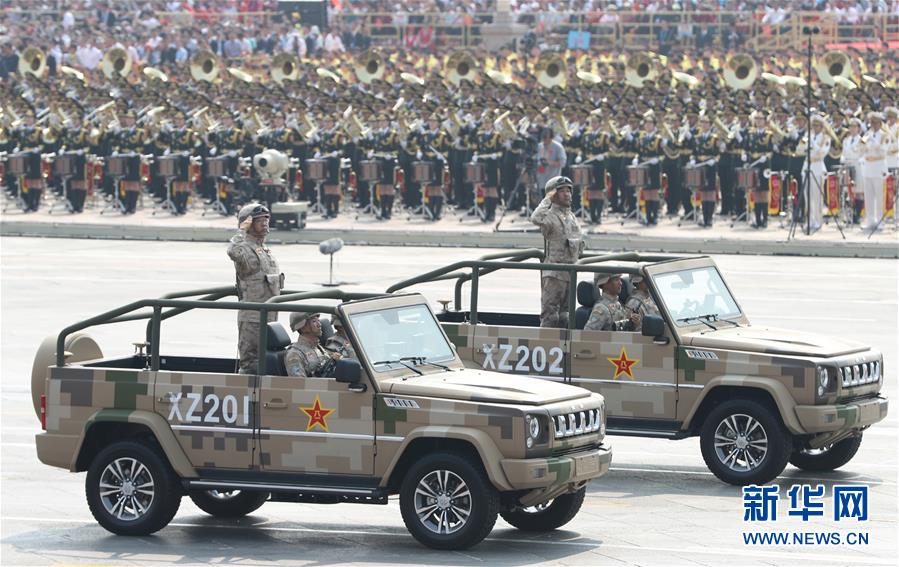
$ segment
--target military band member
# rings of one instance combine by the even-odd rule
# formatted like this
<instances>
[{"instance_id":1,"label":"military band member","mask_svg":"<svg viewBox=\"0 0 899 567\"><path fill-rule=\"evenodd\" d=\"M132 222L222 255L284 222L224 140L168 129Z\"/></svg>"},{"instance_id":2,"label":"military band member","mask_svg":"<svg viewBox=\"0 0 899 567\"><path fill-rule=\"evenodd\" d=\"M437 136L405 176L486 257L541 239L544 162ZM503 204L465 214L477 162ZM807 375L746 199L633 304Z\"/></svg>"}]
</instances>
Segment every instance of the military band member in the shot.
<instances>
[{"instance_id":1,"label":"military band member","mask_svg":"<svg viewBox=\"0 0 899 567\"><path fill-rule=\"evenodd\" d=\"M545 187L548 181L553 178L561 175L562 168L567 163L567 155L563 145L556 140L554 130L549 127L545 127L541 134L541 141L537 147L536 161L537 165L537 187Z\"/></svg>"},{"instance_id":2,"label":"military band member","mask_svg":"<svg viewBox=\"0 0 899 567\"><path fill-rule=\"evenodd\" d=\"M186 214L191 183L190 174L190 157L200 155L202 147L202 139L193 129L189 127L183 114L177 113L174 117L174 126L168 133L169 150L170 154L177 154L177 176L170 180L172 200L175 206L175 214Z\"/></svg>"},{"instance_id":3,"label":"military band member","mask_svg":"<svg viewBox=\"0 0 899 567\"><path fill-rule=\"evenodd\" d=\"M373 139L373 156L381 161L381 177L376 186L375 194L378 200L380 211L380 218L386 220L391 219L395 200L396 189L397 151L400 145L400 139L395 129L390 127L390 122L387 116L381 116L380 126Z\"/></svg>"},{"instance_id":4,"label":"military band member","mask_svg":"<svg viewBox=\"0 0 899 567\"><path fill-rule=\"evenodd\" d=\"M41 129L35 126L34 116L30 112L24 115L22 124L13 130L11 134L16 143L17 151L28 152L24 173L17 182L22 181L19 187L22 207L25 212L38 211L45 183L42 174L41 153L43 141Z\"/></svg>"},{"instance_id":5,"label":"military band member","mask_svg":"<svg viewBox=\"0 0 899 567\"><path fill-rule=\"evenodd\" d=\"M883 118L880 112L868 112L869 129L862 138L861 143L863 147L862 178L864 197L864 218L862 222L862 227L867 230L874 230L882 219L884 212L884 188L883 184L884 176L887 172L886 164L887 154L891 145L890 136L883 126Z\"/></svg>"},{"instance_id":6,"label":"military band member","mask_svg":"<svg viewBox=\"0 0 899 567\"><path fill-rule=\"evenodd\" d=\"M641 323L640 315L635 312L630 312L619 302L618 297L621 291L622 282L620 274L612 274L596 273L594 277L594 283L601 292L601 296L594 305L584 330L603 331L635 331Z\"/></svg>"},{"instance_id":7,"label":"military band member","mask_svg":"<svg viewBox=\"0 0 899 567\"><path fill-rule=\"evenodd\" d=\"M605 168L606 158L610 148L609 135L602 127L598 116L592 114L590 122L592 126L582 137L582 148L583 162L592 168L591 185L584 189L588 191L588 203L591 222L600 224L605 203L606 188L605 184L606 166Z\"/></svg>"},{"instance_id":8,"label":"military band member","mask_svg":"<svg viewBox=\"0 0 899 567\"><path fill-rule=\"evenodd\" d=\"M585 247L585 241L576 217L571 209L573 183L566 177L558 176L549 180L545 187L546 195L531 215L531 222L539 227L544 238L544 263L571 264L576 263ZM567 328L569 323L569 284L571 275L568 271L545 270L541 272L541 303L540 326L545 327Z\"/></svg>"},{"instance_id":9,"label":"military band member","mask_svg":"<svg viewBox=\"0 0 899 567\"><path fill-rule=\"evenodd\" d=\"M320 313L292 312L290 318L290 324L291 330L298 332L298 340L289 347L285 356L285 367L289 376L300 377L322 376L329 362L341 359L341 353L325 350L320 343L322 332Z\"/></svg>"},{"instance_id":10,"label":"military band member","mask_svg":"<svg viewBox=\"0 0 899 567\"><path fill-rule=\"evenodd\" d=\"M646 223L650 226L657 224L660 202L661 176L661 164L663 146L667 144L668 140L664 139L656 128L655 117L651 110L644 114L643 130L638 134L639 152L639 160L648 166L648 178L646 187L640 188L644 197L646 210Z\"/></svg>"},{"instance_id":11,"label":"military band member","mask_svg":"<svg viewBox=\"0 0 899 567\"><path fill-rule=\"evenodd\" d=\"M899 168L899 108L892 106L888 106L883 110L884 120L883 128L889 136L890 140L885 159L885 163L888 170Z\"/></svg>"},{"instance_id":12,"label":"military band member","mask_svg":"<svg viewBox=\"0 0 899 567\"><path fill-rule=\"evenodd\" d=\"M66 195L74 213L83 212L88 185L87 177L90 173L87 164L86 158L89 146L88 139L89 130L81 124L81 117L77 114L72 114L69 125L64 132L62 140L63 150L67 152L78 152L78 156L73 156L74 162L74 168L73 175L67 181Z\"/></svg>"},{"instance_id":13,"label":"military band member","mask_svg":"<svg viewBox=\"0 0 899 567\"><path fill-rule=\"evenodd\" d=\"M742 192L738 196L736 186L736 168L741 165L742 141L746 131L744 127L739 121L738 115L729 107L725 107L722 116L722 121L728 132L720 132L724 137L725 148L720 157L717 170L720 182L721 200L721 211L722 216L741 215L745 210L745 201L742 197Z\"/></svg>"},{"instance_id":14,"label":"military band member","mask_svg":"<svg viewBox=\"0 0 899 567\"><path fill-rule=\"evenodd\" d=\"M439 124L438 116L434 114L429 119L427 129L420 133L418 145L421 153L421 160L431 164L431 180L422 187L427 199L427 206L431 220L437 220L441 218L444 201L443 171L446 165L446 155L449 149L449 144L445 134Z\"/></svg>"},{"instance_id":15,"label":"military band member","mask_svg":"<svg viewBox=\"0 0 899 567\"><path fill-rule=\"evenodd\" d=\"M702 219L701 226L710 228L713 224L716 201L716 176L718 155L722 148L717 135L712 129L711 119L708 115L704 114L699 117L699 130L692 140L692 146L693 156L688 166L702 171L703 183L699 190L699 195L701 203Z\"/></svg>"},{"instance_id":16,"label":"military band member","mask_svg":"<svg viewBox=\"0 0 899 567\"><path fill-rule=\"evenodd\" d=\"M854 188L853 203L853 223L858 223L863 206L863 200L860 196L863 192L861 164L865 148L861 143L863 122L859 119L854 117L849 120L847 135L842 139L841 163L849 169Z\"/></svg>"},{"instance_id":17,"label":"military band member","mask_svg":"<svg viewBox=\"0 0 899 567\"><path fill-rule=\"evenodd\" d=\"M745 137L745 158L743 163L756 170L755 185L753 189L753 196L754 204L753 211L756 228L763 228L767 226L768 212L768 181L763 174L765 169L769 168L771 156L775 148L773 133L768 129L766 116L760 111L756 111L752 117L753 127Z\"/></svg>"},{"instance_id":18,"label":"military band member","mask_svg":"<svg viewBox=\"0 0 899 567\"><path fill-rule=\"evenodd\" d=\"M338 216L342 191L341 186L341 162L345 137L338 126L331 126L331 120L324 120L323 129L318 145L321 157L327 161L326 176L323 185L323 194L322 198L325 209L325 218L334 218Z\"/></svg>"},{"instance_id":19,"label":"military band member","mask_svg":"<svg viewBox=\"0 0 899 567\"><path fill-rule=\"evenodd\" d=\"M830 149L831 139L824 130L824 117L816 114L812 116L810 138L801 142L798 149L802 151L807 151L806 143L811 145L809 154L810 164L806 164L803 169L803 176L810 175L809 185L803 185L800 189L808 205L809 221L812 231L820 228L823 222L823 198L825 187L826 168L823 162Z\"/></svg>"},{"instance_id":20,"label":"military band member","mask_svg":"<svg viewBox=\"0 0 899 567\"><path fill-rule=\"evenodd\" d=\"M484 179L482 183L483 199L484 222L492 222L495 218L496 207L499 199L500 176L499 167L503 150L501 137L497 131L490 125L487 130L483 132L479 139L477 160L485 165Z\"/></svg>"},{"instance_id":21,"label":"military band member","mask_svg":"<svg viewBox=\"0 0 899 567\"><path fill-rule=\"evenodd\" d=\"M112 132L113 140L113 153L120 154L128 154L124 174L119 181L119 187L113 187L122 203L125 214L135 214L142 187L142 180L140 170L140 154L143 152L148 139L146 130L136 125L136 117L131 109L121 115L121 126Z\"/></svg>"},{"instance_id":22,"label":"military band member","mask_svg":"<svg viewBox=\"0 0 899 567\"><path fill-rule=\"evenodd\" d=\"M639 316L639 320L634 326L633 330L638 332L642 330L642 326L643 318L647 315L659 316L660 312L656 304L642 275L634 275L629 279L635 288L628 298L625 304L626 309Z\"/></svg>"},{"instance_id":23,"label":"military band member","mask_svg":"<svg viewBox=\"0 0 899 567\"><path fill-rule=\"evenodd\" d=\"M227 252L235 267L238 300L249 302L266 302L269 298L279 295L284 283L284 276L280 271L276 260L270 249L265 246L265 240L269 232L269 210L264 206L257 203L251 203L242 207L238 215L239 231L230 241ZM259 312L254 310L241 310L238 314L238 332L239 372L243 374L255 374L259 358L258 343L260 331L260 319ZM278 313L268 312L268 321L275 321Z\"/></svg>"}]
</instances>

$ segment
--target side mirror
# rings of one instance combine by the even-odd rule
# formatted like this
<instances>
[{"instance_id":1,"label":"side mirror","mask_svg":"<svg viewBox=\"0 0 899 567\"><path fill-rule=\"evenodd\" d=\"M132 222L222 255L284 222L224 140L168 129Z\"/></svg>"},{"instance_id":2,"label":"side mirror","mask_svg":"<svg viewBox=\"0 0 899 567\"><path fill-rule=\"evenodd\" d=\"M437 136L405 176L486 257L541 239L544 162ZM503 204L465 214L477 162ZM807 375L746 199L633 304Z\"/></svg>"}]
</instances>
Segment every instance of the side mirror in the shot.
<instances>
[{"instance_id":1,"label":"side mirror","mask_svg":"<svg viewBox=\"0 0 899 567\"><path fill-rule=\"evenodd\" d=\"M353 384L360 382L362 377L361 365L356 359L341 359L336 362L336 365L333 374L336 381L340 383Z\"/></svg>"},{"instance_id":2,"label":"side mirror","mask_svg":"<svg viewBox=\"0 0 899 567\"><path fill-rule=\"evenodd\" d=\"M656 338L661 338L665 332L665 325L664 321L660 316L654 315L645 315L642 320L641 335Z\"/></svg>"}]
</instances>

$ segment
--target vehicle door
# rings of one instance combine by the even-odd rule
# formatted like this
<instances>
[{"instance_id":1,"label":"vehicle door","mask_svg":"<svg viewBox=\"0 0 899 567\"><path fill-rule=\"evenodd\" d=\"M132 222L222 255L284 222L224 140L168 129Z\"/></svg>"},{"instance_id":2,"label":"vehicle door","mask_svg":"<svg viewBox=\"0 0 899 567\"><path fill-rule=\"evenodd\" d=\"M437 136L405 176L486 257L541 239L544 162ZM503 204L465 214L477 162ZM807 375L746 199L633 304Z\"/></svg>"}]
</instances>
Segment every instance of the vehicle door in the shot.
<instances>
[{"instance_id":1,"label":"vehicle door","mask_svg":"<svg viewBox=\"0 0 899 567\"><path fill-rule=\"evenodd\" d=\"M256 377L248 375L215 373L181 372L162 370L156 373L155 386L155 410L168 422L185 454L193 466L198 469L237 469L245 471L252 466L256 443L253 426L255 419L255 395ZM163 366L167 362L163 356Z\"/></svg>"},{"instance_id":2,"label":"vehicle door","mask_svg":"<svg viewBox=\"0 0 899 567\"><path fill-rule=\"evenodd\" d=\"M262 376L259 383L260 416L259 431L260 464L263 471L284 473L307 474L371 475L373 470L374 451L373 389L367 382L364 391L327 377L306 377Z\"/></svg>"},{"instance_id":3,"label":"vehicle door","mask_svg":"<svg viewBox=\"0 0 899 567\"><path fill-rule=\"evenodd\" d=\"M461 323L456 327L454 335L444 326L448 335L457 347L457 351L466 365L492 371L533 376L555 381L565 381L568 356L569 330L561 329L506 325L492 325Z\"/></svg>"}]
</instances>

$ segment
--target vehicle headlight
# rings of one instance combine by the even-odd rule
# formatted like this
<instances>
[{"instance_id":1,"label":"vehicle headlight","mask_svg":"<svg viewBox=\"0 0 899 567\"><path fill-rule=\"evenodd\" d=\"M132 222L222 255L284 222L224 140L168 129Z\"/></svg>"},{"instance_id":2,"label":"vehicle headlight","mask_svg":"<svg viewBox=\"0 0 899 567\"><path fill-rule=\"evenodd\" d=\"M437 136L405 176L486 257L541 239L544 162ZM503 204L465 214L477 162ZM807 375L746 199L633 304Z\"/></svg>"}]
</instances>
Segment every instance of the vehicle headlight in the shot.
<instances>
[{"instance_id":1,"label":"vehicle headlight","mask_svg":"<svg viewBox=\"0 0 899 567\"><path fill-rule=\"evenodd\" d=\"M532 447L534 443L538 438L540 434L540 424L537 416L527 415L525 417L526 427L528 435L526 442L528 448Z\"/></svg>"},{"instance_id":2,"label":"vehicle headlight","mask_svg":"<svg viewBox=\"0 0 899 567\"><path fill-rule=\"evenodd\" d=\"M829 382L829 375L826 367L818 367L818 386L817 390L818 392L818 396L823 396L825 392L828 388Z\"/></svg>"}]
</instances>

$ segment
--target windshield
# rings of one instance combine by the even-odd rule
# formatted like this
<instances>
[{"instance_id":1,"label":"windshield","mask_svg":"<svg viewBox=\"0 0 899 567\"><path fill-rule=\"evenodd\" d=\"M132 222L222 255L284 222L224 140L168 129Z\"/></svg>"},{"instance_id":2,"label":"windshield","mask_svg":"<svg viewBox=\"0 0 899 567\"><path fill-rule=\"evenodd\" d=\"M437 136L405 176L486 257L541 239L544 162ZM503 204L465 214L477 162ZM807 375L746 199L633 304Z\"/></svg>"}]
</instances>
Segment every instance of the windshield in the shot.
<instances>
[{"instance_id":1,"label":"windshield","mask_svg":"<svg viewBox=\"0 0 899 567\"><path fill-rule=\"evenodd\" d=\"M702 267L657 275L652 279L677 326L684 326L697 323L697 318L707 321L739 316L741 312L718 272L713 266Z\"/></svg>"},{"instance_id":2,"label":"windshield","mask_svg":"<svg viewBox=\"0 0 899 567\"><path fill-rule=\"evenodd\" d=\"M438 362L454 360L454 352L446 340L428 307L424 305L413 305L354 314L350 316L350 320L367 358L373 363L376 371L381 372L393 370L399 367L422 362Z\"/></svg>"}]
</instances>

